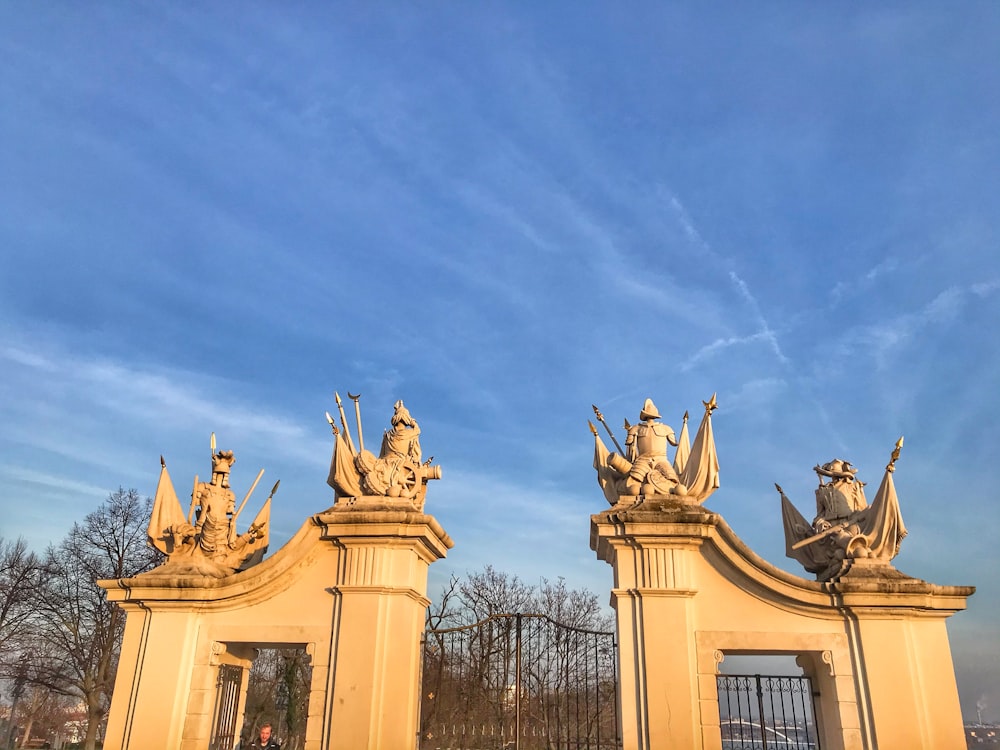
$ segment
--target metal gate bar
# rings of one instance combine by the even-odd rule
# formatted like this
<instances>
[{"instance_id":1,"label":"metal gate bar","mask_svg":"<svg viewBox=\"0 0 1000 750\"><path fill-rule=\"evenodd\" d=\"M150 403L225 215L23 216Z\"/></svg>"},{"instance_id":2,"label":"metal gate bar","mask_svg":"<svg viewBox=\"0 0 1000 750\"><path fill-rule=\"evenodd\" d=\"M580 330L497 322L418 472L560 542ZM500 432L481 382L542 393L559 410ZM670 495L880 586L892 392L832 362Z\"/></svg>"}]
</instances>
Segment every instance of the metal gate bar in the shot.
<instances>
[{"instance_id":1,"label":"metal gate bar","mask_svg":"<svg viewBox=\"0 0 1000 750\"><path fill-rule=\"evenodd\" d=\"M232 750L235 744L236 724L243 668L233 665L220 665L219 670L213 724L213 731L209 750Z\"/></svg>"},{"instance_id":2,"label":"metal gate bar","mask_svg":"<svg viewBox=\"0 0 1000 750\"><path fill-rule=\"evenodd\" d=\"M803 676L721 675L717 677L722 747L726 750L819 750L819 746L813 704L813 693L810 678Z\"/></svg>"},{"instance_id":3,"label":"metal gate bar","mask_svg":"<svg viewBox=\"0 0 1000 750\"><path fill-rule=\"evenodd\" d=\"M542 614L499 614L468 626L425 631L423 646L423 671L419 747L423 750L442 748L485 750L512 748L519 750L615 750L621 747L617 709L616 647L613 632L592 631L559 624Z\"/></svg>"}]
</instances>

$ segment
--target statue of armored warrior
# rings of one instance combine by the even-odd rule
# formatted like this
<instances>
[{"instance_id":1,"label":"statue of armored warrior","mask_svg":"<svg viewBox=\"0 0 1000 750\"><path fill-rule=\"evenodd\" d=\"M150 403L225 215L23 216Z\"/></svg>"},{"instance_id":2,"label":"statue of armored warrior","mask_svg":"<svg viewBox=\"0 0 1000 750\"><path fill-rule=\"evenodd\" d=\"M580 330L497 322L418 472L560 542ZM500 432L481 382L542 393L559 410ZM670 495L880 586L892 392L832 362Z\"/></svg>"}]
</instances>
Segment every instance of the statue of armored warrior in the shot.
<instances>
[{"instance_id":1,"label":"statue of armored warrior","mask_svg":"<svg viewBox=\"0 0 1000 750\"><path fill-rule=\"evenodd\" d=\"M667 453L667 445L678 446L674 432L670 426L657 421L661 416L657 408L650 398L646 398L639 417L640 422L629 428L626 439L626 458L633 463L638 459L644 457L665 457Z\"/></svg>"},{"instance_id":2,"label":"statue of armored warrior","mask_svg":"<svg viewBox=\"0 0 1000 750\"><path fill-rule=\"evenodd\" d=\"M414 464L420 465L421 459L421 450L419 441L420 429L417 423L401 400L397 400L394 406L394 413L391 419L391 429L384 433L380 458L389 458L394 456L404 459L412 460Z\"/></svg>"},{"instance_id":3,"label":"statue of armored warrior","mask_svg":"<svg viewBox=\"0 0 1000 750\"><path fill-rule=\"evenodd\" d=\"M338 499L375 497L396 498L422 510L427 481L441 478L441 468L431 464L431 459L423 462L420 441L421 429L401 399L395 402L390 429L384 432L378 456L363 447L363 443L358 396L351 396L355 401L360 446L355 450L345 423L342 405L338 399L342 429L337 429L328 412L327 419L334 431L335 446L331 461L331 467L327 482L335 490Z\"/></svg>"},{"instance_id":4,"label":"statue of armored warrior","mask_svg":"<svg viewBox=\"0 0 1000 750\"><path fill-rule=\"evenodd\" d=\"M659 495L674 494L686 495L686 488L681 483L667 456L667 445L678 445L673 431L670 426L657 421L660 417L659 411L651 399L647 398L640 413L640 423L629 427L626 439L625 456L614 454L608 456L607 465L622 478L617 493L626 495L653 494Z\"/></svg>"},{"instance_id":5,"label":"statue of armored warrior","mask_svg":"<svg viewBox=\"0 0 1000 750\"><path fill-rule=\"evenodd\" d=\"M232 465L235 463L235 455L233 450L225 451L219 450L212 455L212 484L214 484L228 489L230 487L229 478Z\"/></svg>"},{"instance_id":6,"label":"statue of armored warrior","mask_svg":"<svg viewBox=\"0 0 1000 750\"><path fill-rule=\"evenodd\" d=\"M660 413L651 399L645 399L636 425L625 422L626 436L623 448L598 407L593 405L594 414L613 442L617 452L611 453L601 438L595 425L588 423L595 439L594 466L598 475L598 482L610 504L616 507L628 497L649 497L673 495L685 504L701 504L719 485L719 467L711 425L711 414L718 406L715 394L705 402L705 413L695 439L693 447L689 445L686 422L679 442L670 426L659 421ZM668 456L668 446L679 447L673 463Z\"/></svg>"},{"instance_id":7,"label":"statue of armored warrior","mask_svg":"<svg viewBox=\"0 0 1000 750\"><path fill-rule=\"evenodd\" d=\"M813 468L820 480L815 492L817 515L810 525L788 499L779 485L775 485L780 495L785 532L787 556L798 560L808 571L817 574L817 580L832 580L847 572L856 559L869 559L880 565L888 565L898 553L901 541L906 535L892 476L903 442L901 437L896 445L874 500L870 506L865 498L864 483L856 478L857 470L847 461L836 459Z\"/></svg>"},{"instance_id":8,"label":"statue of armored warrior","mask_svg":"<svg viewBox=\"0 0 1000 750\"><path fill-rule=\"evenodd\" d=\"M215 451L215 434L212 434L212 476L210 482L195 482L190 510L187 517L180 505L164 462L161 456L161 475L147 532L151 544L167 556L168 560L161 572L168 571L175 574L223 577L259 562L267 548L269 540L269 521L271 500L278 487L276 483L262 509L244 534L238 534L236 528L238 518L263 473L262 468L240 507L236 508L236 498L230 487L230 473L236 457L233 451Z\"/></svg>"}]
</instances>

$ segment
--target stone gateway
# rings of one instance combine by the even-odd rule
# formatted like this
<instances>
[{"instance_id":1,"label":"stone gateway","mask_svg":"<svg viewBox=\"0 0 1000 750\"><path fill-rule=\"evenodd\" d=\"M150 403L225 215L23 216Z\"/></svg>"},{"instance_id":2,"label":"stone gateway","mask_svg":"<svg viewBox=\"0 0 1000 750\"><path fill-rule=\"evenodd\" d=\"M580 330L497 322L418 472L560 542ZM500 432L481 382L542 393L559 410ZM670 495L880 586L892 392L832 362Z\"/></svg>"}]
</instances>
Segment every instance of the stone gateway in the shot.
<instances>
[{"instance_id":1,"label":"stone gateway","mask_svg":"<svg viewBox=\"0 0 1000 750\"><path fill-rule=\"evenodd\" d=\"M757 556L704 501L720 487L720 468L711 421L719 401L708 399L693 444L689 444L686 414L678 437L649 398L619 440L596 405L593 412L617 450L611 452L592 423L597 483L611 507L590 517L590 547L614 569L611 601L616 621L617 716L612 744L625 750L720 750L734 746L735 728L751 733L746 747L764 747L769 732L808 738L793 746L840 750L959 750L966 747L945 621L964 607L973 587L937 585L907 576L892 565L906 532L893 478L903 441L897 443L871 504L853 466L839 458L817 467L816 516L808 522L778 486L788 554L816 577L813 581L781 570ZM336 397L340 425L327 413L334 440L328 484L335 490L332 506L309 517L285 547L266 559L271 504L278 485L242 534L239 518L263 471L238 506L229 482L236 454L211 448L211 481L194 481L189 512L184 513L163 460L148 540L168 557L162 566L134 578L98 582L128 614L105 747L135 750L233 750L243 719L249 668L260 649L304 649L310 665L304 750L393 750L418 747L422 634L424 630L429 565L445 556L453 541L424 506L428 482L441 478L441 468L423 459L420 427L401 400L396 402L377 454L365 448L358 395L349 394L355 405L357 445L352 438L341 399ZM803 672L801 679L735 678L719 675L728 656L793 656ZM763 708L733 717L730 696L771 689L796 717L768 727ZM501 738L507 747L534 749L539 741L518 733ZM500 747L485 736L464 747Z\"/></svg>"}]
</instances>

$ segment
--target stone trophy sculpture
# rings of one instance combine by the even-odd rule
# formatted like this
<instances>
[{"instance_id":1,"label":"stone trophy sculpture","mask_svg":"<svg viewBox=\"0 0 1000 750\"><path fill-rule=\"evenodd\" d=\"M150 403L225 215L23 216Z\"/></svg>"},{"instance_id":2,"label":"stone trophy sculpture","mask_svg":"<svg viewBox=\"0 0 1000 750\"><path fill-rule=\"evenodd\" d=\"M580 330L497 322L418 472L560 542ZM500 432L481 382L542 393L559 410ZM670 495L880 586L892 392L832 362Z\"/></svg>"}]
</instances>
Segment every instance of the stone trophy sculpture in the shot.
<instances>
[{"instance_id":1,"label":"stone trophy sculpture","mask_svg":"<svg viewBox=\"0 0 1000 750\"><path fill-rule=\"evenodd\" d=\"M327 483L334 489L337 499L336 507L344 507L359 503L396 505L422 511L428 481L441 478L441 467L432 463L433 457L423 462L419 437L421 433L419 426L401 399L395 403L389 429L383 433L380 449L378 456L365 448L359 404L360 395L347 394L354 401L359 446L354 445L345 417L343 405L339 394L335 394L341 425L340 429L328 412L326 416L334 434L335 442Z\"/></svg>"},{"instance_id":2,"label":"stone trophy sculpture","mask_svg":"<svg viewBox=\"0 0 1000 750\"><path fill-rule=\"evenodd\" d=\"M634 504L651 497L670 497L684 504L699 505L719 487L719 468L711 422L711 414L718 407L715 394L704 403L705 411L693 445L688 445L687 412L679 440L671 427L659 421L660 413L651 399L646 399L639 415L639 423L632 425L625 421L625 445L623 449L597 406L592 407L597 419L604 427L618 451L610 453L593 424L588 422L595 439L594 467L597 472L598 482L611 506ZM672 462L668 455L668 445L677 448Z\"/></svg>"},{"instance_id":3,"label":"stone trophy sculpture","mask_svg":"<svg viewBox=\"0 0 1000 750\"><path fill-rule=\"evenodd\" d=\"M211 437L212 475L210 482L199 482L196 475L189 513L185 515L162 457L161 471L147 534L149 543L168 557L167 561L153 572L158 575L195 575L222 578L260 562L268 547L271 500L280 482L276 482L269 496L246 532L237 534L237 521L263 473L261 469L238 509L229 482L231 468L235 461L234 451L217 451L214 432Z\"/></svg>"},{"instance_id":4,"label":"stone trophy sculpture","mask_svg":"<svg viewBox=\"0 0 1000 750\"><path fill-rule=\"evenodd\" d=\"M853 567L890 568L890 562L898 554L901 542L907 533L902 519L893 479L896 464L904 440L901 436L895 447L874 500L868 505L864 492L864 483L856 478L857 469L841 458L813 468L819 479L819 486L815 491L817 513L810 524L786 497L780 485L775 485L781 497L787 556L797 560L820 581L835 580ZM868 561L858 566L858 560Z\"/></svg>"}]
</instances>

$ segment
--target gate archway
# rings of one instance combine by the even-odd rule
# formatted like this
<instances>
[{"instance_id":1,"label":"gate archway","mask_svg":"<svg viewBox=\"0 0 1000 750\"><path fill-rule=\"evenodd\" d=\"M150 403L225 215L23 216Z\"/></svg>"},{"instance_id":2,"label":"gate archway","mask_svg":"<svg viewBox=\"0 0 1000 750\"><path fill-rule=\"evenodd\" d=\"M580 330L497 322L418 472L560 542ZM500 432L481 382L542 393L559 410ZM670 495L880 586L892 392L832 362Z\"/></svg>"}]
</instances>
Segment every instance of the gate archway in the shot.
<instances>
[{"instance_id":1,"label":"gate archway","mask_svg":"<svg viewBox=\"0 0 1000 750\"><path fill-rule=\"evenodd\" d=\"M621 747L617 695L616 644L614 632L589 630L558 623L544 614L496 614L470 625L424 631L419 749L447 748L539 750L576 749L615 750Z\"/></svg>"},{"instance_id":2,"label":"gate archway","mask_svg":"<svg viewBox=\"0 0 1000 750\"><path fill-rule=\"evenodd\" d=\"M311 517L280 551L252 568L220 579L166 575L156 570L132 579L101 581L109 597L128 612L106 746L128 749L229 750L234 744L245 708L248 673L257 649L303 649L309 658L304 750L346 750L411 747L417 723L420 636L424 620L427 567L444 556L452 541L433 517L412 511L344 504Z\"/></svg>"},{"instance_id":3,"label":"gate archway","mask_svg":"<svg viewBox=\"0 0 1000 750\"><path fill-rule=\"evenodd\" d=\"M813 703L814 695L811 679L805 675L751 675L725 674L717 676L720 714L720 730L722 749L730 750L820 750Z\"/></svg>"}]
</instances>

